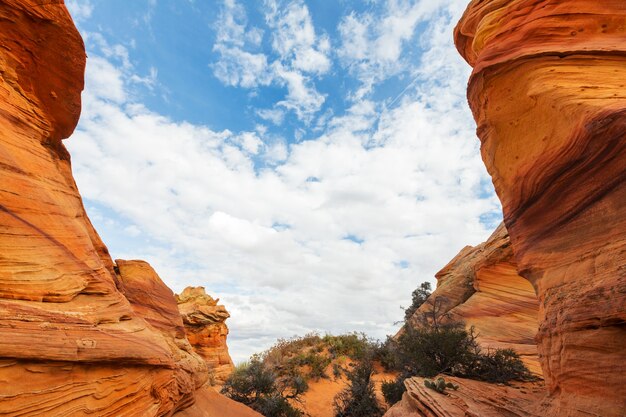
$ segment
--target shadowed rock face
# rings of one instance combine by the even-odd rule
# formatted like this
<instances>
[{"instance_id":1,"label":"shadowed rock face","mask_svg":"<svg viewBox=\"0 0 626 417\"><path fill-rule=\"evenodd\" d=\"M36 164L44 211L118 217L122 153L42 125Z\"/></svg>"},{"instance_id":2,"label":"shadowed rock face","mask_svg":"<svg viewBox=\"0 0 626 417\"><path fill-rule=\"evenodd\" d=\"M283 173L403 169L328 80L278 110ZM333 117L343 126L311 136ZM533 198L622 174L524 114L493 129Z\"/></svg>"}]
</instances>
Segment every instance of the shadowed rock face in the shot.
<instances>
[{"instance_id":1,"label":"shadowed rock face","mask_svg":"<svg viewBox=\"0 0 626 417\"><path fill-rule=\"evenodd\" d=\"M230 316L223 305L217 305L219 299L215 300L205 292L204 287L187 287L176 299L188 339L197 353L206 361L211 375L210 382L216 384L223 384L234 369L234 365L229 355L226 341L228 333L228 328L224 321Z\"/></svg>"},{"instance_id":2,"label":"shadowed rock face","mask_svg":"<svg viewBox=\"0 0 626 417\"><path fill-rule=\"evenodd\" d=\"M596 1L590 0L493 0L471 1L456 30L455 39L459 51L474 68L468 87L468 99L478 126L482 155L503 206L504 216L520 274L529 280L536 289L540 303L538 349L548 389L551 414L573 416L622 416L626 406L626 246L626 2L619 0Z\"/></svg>"},{"instance_id":3,"label":"shadowed rock face","mask_svg":"<svg viewBox=\"0 0 626 417\"><path fill-rule=\"evenodd\" d=\"M208 378L206 362L195 353L187 340L174 296L148 264L138 261L118 261L117 267L88 219L71 173L70 158L61 140L71 134L78 120L85 62L84 45L62 1L2 0L0 4L0 396L0 413L9 416L168 416L192 404L196 391ZM185 415L204 415L202 411L195 409Z\"/></svg>"}]
</instances>

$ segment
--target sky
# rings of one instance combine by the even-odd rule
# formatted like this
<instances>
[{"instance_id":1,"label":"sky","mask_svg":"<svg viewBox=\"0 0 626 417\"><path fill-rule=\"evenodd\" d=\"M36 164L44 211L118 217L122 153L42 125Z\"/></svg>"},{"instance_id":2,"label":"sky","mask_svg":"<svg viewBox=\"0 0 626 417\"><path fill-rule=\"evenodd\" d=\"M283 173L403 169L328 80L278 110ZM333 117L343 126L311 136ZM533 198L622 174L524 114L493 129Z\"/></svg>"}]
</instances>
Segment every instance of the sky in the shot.
<instances>
[{"instance_id":1,"label":"sky","mask_svg":"<svg viewBox=\"0 0 626 417\"><path fill-rule=\"evenodd\" d=\"M187 286L202 286L229 309L229 350L236 363L270 346L278 339L313 332L336 334L355 331L380 339L396 331L414 289L423 281L435 283L434 274L465 246L483 242L501 220L501 208L479 155L479 143L464 93L470 69L453 47L452 32L468 0L250 0L69 0L65 1L83 37L88 55L81 117L75 133L65 142L72 156L73 171L89 216L115 259L146 259L177 294Z\"/></svg>"}]
</instances>

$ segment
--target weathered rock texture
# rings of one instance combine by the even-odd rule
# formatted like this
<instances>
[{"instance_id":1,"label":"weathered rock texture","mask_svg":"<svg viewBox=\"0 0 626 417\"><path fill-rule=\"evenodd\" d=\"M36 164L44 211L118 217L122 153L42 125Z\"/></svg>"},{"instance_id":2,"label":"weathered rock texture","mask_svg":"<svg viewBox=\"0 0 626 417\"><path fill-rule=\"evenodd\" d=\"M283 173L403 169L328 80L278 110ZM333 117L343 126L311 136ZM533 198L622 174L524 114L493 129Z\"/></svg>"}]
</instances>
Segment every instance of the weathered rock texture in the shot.
<instances>
[{"instance_id":1,"label":"weathered rock texture","mask_svg":"<svg viewBox=\"0 0 626 417\"><path fill-rule=\"evenodd\" d=\"M62 1L1 0L0 8L0 414L8 416L167 416L193 403L195 390L204 384L208 375L205 361L195 353L185 337L183 324L173 294L146 263L119 261L116 267L87 217L71 173L70 157L61 141L72 133L79 116L85 57L83 43Z\"/></svg>"},{"instance_id":2,"label":"weathered rock texture","mask_svg":"<svg viewBox=\"0 0 626 417\"><path fill-rule=\"evenodd\" d=\"M552 414L567 416L623 416L626 408L626 154L626 3L622 0L491 0L475 0L470 3L455 32L456 47L474 69L468 86L468 99L478 126L482 155L503 206L504 216L520 274L534 284L540 303L538 349L548 389Z\"/></svg>"},{"instance_id":3,"label":"weathered rock texture","mask_svg":"<svg viewBox=\"0 0 626 417\"><path fill-rule=\"evenodd\" d=\"M223 384L234 369L234 364L229 354L226 341L228 333L228 328L224 321L230 316L223 305L217 305L219 299L215 300L205 292L204 287L187 287L176 299L182 320L184 324L187 337L194 349L206 362L210 371L210 384Z\"/></svg>"},{"instance_id":4,"label":"weathered rock texture","mask_svg":"<svg viewBox=\"0 0 626 417\"><path fill-rule=\"evenodd\" d=\"M506 228L501 224L487 241L475 247L467 246L437 274L438 285L428 301L417 310L409 323L419 325L419 318L424 312L432 310L435 299L438 299L437 306L441 306L440 315L455 321L464 321L468 327L473 326L478 336L477 340L483 349L498 348L512 348L520 354L530 370L536 374L541 375L535 340L537 329L538 301L532 286L528 281L517 274L516 266Z\"/></svg>"},{"instance_id":5,"label":"weathered rock texture","mask_svg":"<svg viewBox=\"0 0 626 417\"><path fill-rule=\"evenodd\" d=\"M469 380L460 378L446 377L445 379L459 386L459 390L448 390L443 394L424 387L424 378L412 378L405 381L407 392L403 395L403 399L386 412L385 417L528 417L544 417L542 413L536 411L537 405L543 397L544 389L542 384L526 383L519 383L509 386L500 386L479 381Z\"/></svg>"}]
</instances>

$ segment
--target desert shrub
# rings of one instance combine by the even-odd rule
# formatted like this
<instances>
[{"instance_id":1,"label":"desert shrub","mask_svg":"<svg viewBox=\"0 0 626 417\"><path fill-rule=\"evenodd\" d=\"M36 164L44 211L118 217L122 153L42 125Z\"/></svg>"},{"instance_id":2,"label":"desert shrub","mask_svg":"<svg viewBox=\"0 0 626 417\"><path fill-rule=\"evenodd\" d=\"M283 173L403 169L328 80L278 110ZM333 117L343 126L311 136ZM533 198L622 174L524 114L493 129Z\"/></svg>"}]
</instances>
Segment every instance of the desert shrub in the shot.
<instances>
[{"instance_id":1,"label":"desert shrub","mask_svg":"<svg viewBox=\"0 0 626 417\"><path fill-rule=\"evenodd\" d=\"M340 365L337 363L333 363L333 367L332 365L333 371L333 376L336 378L340 378L342 373L342 369Z\"/></svg>"},{"instance_id":2,"label":"desert shrub","mask_svg":"<svg viewBox=\"0 0 626 417\"><path fill-rule=\"evenodd\" d=\"M412 328L407 326L404 333L398 339L399 356L404 370L408 375L415 375L427 377L432 377L441 373L462 374L468 365L473 364L475 356L479 351L473 330L466 330L462 322L428 327Z\"/></svg>"},{"instance_id":3,"label":"desert shrub","mask_svg":"<svg viewBox=\"0 0 626 417\"><path fill-rule=\"evenodd\" d=\"M488 382L505 383L511 380L528 380L533 379L532 375L515 351L511 349L498 349L491 350L486 353L480 353L476 358L470 369L468 369L468 376L477 379L483 380Z\"/></svg>"},{"instance_id":4,"label":"desert shrub","mask_svg":"<svg viewBox=\"0 0 626 417\"><path fill-rule=\"evenodd\" d=\"M323 341L328 347L330 354L335 358L341 356L347 356L353 359L358 360L364 357L373 348L374 343L368 339L366 335L362 333L350 333L336 336L328 335L324 336Z\"/></svg>"},{"instance_id":5,"label":"desert shrub","mask_svg":"<svg viewBox=\"0 0 626 417\"><path fill-rule=\"evenodd\" d=\"M335 417L381 417L383 413L377 401L371 377L373 370L373 365L372 360L368 358L364 358L350 371L346 373L348 380L347 387L338 394L334 399Z\"/></svg>"},{"instance_id":6,"label":"desert shrub","mask_svg":"<svg viewBox=\"0 0 626 417\"><path fill-rule=\"evenodd\" d=\"M439 374L447 374L493 382L507 382L514 379L525 380L531 378L531 374L516 353L510 349L500 349L483 353L478 345L473 327L468 330L462 322L454 322L447 313L448 300L443 297L431 297L425 301L430 308L422 310L420 315L414 315L412 326L406 323L400 336L395 340L388 340L384 352L387 362L397 361L397 367L405 377L414 376L433 377Z\"/></svg>"},{"instance_id":7,"label":"desert shrub","mask_svg":"<svg viewBox=\"0 0 626 417\"><path fill-rule=\"evenodd\" d=\"M286 398L276 393L262 397L257 401L256 408L253 408L265 417L300 417L305 416L303 412L293 407Z\"/></svg>"},{"instance_id":8,"label":"desert shrub","mask_svg":"<svg viewBox=\"0 0 626 417\"><path fill-rule=\"evenodd\" d=\"M302 412L291 405L289 399L297 400L300 395L307 390L306 380L297 374L279 378L262 362L258 356L254 356L250 362L239 365L229 377L222 388L221 393L234 400L242 403L268 417L298 417L303 416Z\"/></svg>"},{"instance_id":9,"label":"desert shrub","mask_svg":"<svg viewBox=\"0 0 626 417\"><path fill-rule=\"evenodd\" d=\"M402 370L402 363L399 352L398 344L391 336L387 336L387 339L383 342L377 344L374 349L374 360L379 362L384 369L388 371L398 371Z\"/></svg>"},{"instance_id":10,"label":"desert shrub","mask_svg":"<svg viewBox=\"0 0 626 417\"><path fill-rule=\"evenodd\" d=\"M405 378L401 376L394 380L388 381L383 381L381 386L381 390L386 402L390 407L402 399L403 394L406 390L404 383Z\"/></svg>"},{"instance_id":11,"label":"desert shrub","mask_svg":"<svg viewBox=\"0 0 626 417\"><path fill-rule=\"evenodd\" d=\"M293 370L297 367L308 366L310 370L307 374L307 377L317 380L321 378L327 378L328 376L325 371L327 366L330 364L331 360L329 357L317 353L317 348L312 352L306 353L302 353L293 358L288 361L288 367Z\"/></svg>"},{"instance_id":12,"label":"desert shrub","mask_svg":"<svg viewBox=\"0 0 626 417\"><path fill-rule=\"evenodd\" d=\"M412 303L409 307L405 309L404 320L407 323L421 305L425 303L428 298L431 294L431 284L428 282L424 282L412 292Z\"/></svg>"}]
</instances>

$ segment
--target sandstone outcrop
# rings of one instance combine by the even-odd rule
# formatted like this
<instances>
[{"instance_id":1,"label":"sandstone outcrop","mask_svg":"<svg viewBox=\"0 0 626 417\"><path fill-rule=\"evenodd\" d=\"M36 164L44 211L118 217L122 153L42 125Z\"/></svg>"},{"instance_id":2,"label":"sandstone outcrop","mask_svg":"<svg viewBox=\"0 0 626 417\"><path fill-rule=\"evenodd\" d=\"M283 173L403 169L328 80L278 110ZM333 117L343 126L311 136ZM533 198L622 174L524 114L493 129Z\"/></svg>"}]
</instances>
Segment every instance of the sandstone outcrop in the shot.
<instances>
[{"instance_id":1,"label":"sandstone outcrop","mask_svg":"<svg viewBox=\"0 0 626 417\"><path fill-rule=\"evenodd\" d=\"M407 391L403 396L402 400L387 411L384 417L529 417L541 417L545 415L537 411L533 411L543 396L544 389L542 384L528 383L516 383L510 386L500 386L479 381L450 377L444 378L458 386L458 390L447 390L442 394L425 387L423 378L414 377L404 381Z\"/></svg>"},{"instance_id":2,"label":"sandstone outcrop","mask_svg":"<svg viewBox=\"0 0 626 417\"><path fill-rule=\"evenodd\" d=\"M537 329L538 302L533 287L528 281L517 274L516 266L506 228L501 224L493 233L487 241L475 247L467 246L440 271L436 275L438 282L437 287L427 302L419 308L409 322L418 326L419 318L424 312L432 310L435 298L437 302L439 314L455 321L464 321L468 327L473 326L478 336L477 341L484 350L499 348L511 348L518 352L531 371L537 375L541 375L535 340Z\"/></svg>"},{"instance_id":3,"label":"sandstone outcrop","mask_svg":"<svg viewBox=\"0 0 626 417\"><path fill-rule=\"evenodd\" d=\"M208 378L205 361L195 353L187 340L174 296L146 263L120 261L115 265L87 216L71 172L70 157L61 141L72 133L79 116L85 57L83 42L62 1L2 0L0 5L0 218L0 413L7 416L168 416L192 404L195 392Z\"/></svg>"},{"instance_id":4,"label":"sandstone outcrop","mask_svg":"<svg viewBox=\"0 0 626 417\"><path fill-rule=\"evenodd\" d=\"M540 302L538 348L548 391L549 415L623 417L626 404L626 126L626 3L620 0L595 1L591 0L473 0L455 30L456 47L473 68L468 88L468 99L478 126L482 156L503 206L504 221L509 232L518 271L535 287Z\"/></svg>"},{"instance_id":5,"label":"sandstone outcrop","mask_svg":"<svg viewBox=\"0 0 626 417\"><path fill-rule=\"evenodd\" d=\"M219 300L214 300L211 296L207 295L203 287L186 287L176 299L187 337L194 349L206 362L210 371L210 384L223 384L234 368L233 362L228 352L227 342L228 328L224 321L230 316L225 307L217 304Z\"/></svg>"}]
</instances>

